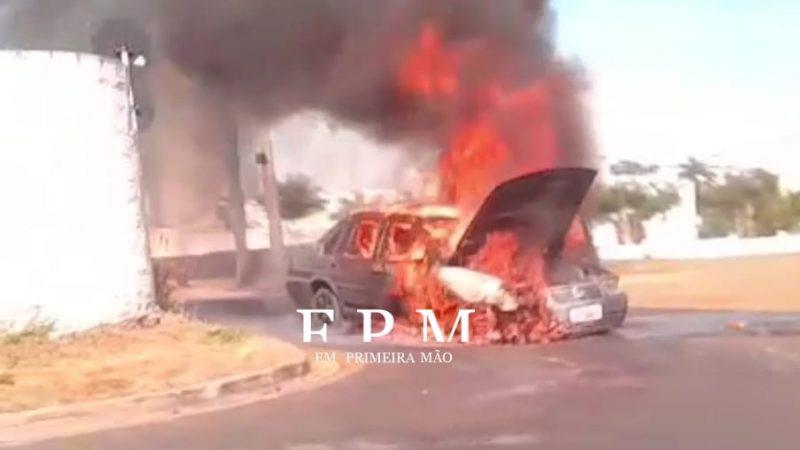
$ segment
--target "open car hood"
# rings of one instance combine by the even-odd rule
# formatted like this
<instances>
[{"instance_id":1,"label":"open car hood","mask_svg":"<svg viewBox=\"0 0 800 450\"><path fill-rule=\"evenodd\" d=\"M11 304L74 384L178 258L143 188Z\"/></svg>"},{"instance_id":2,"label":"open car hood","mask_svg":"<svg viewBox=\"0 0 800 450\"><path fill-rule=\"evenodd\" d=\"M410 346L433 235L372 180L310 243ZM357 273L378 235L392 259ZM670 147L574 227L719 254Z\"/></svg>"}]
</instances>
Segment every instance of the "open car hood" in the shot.
<instances>
[{"instance_id":1,"label":"open car hood","mask_svg":"<svg viewBox=\"0 0 800 450\"><path fill-rule=\"evenodd\" d=\"M549 252L560 250L567 232L596 175L596 170L585 168L556 168L524 175L505 182L496 187L486 198L459 239L449 259L452 264L462 264L482 247L490 233L504 231L514 232L520 244L526 247L537 247Z\"/></svg>"}]
</instances>

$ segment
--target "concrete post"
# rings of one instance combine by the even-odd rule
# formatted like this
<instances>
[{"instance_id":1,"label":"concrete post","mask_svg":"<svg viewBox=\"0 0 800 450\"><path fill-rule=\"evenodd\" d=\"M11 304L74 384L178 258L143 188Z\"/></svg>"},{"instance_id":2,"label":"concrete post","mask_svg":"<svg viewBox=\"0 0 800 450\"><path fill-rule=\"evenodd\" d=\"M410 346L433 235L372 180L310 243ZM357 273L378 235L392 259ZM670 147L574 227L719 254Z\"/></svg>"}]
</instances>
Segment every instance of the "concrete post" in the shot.
<instances>
[{"instance_id":1,"label":"concrete post","mask_svg":"<svg viewBox=\"0 0 800 450\"><path fill-rule=\"evenodd\" d=\"M274 160L272 150L272 142L268 133L265 138L259 142L259 150L256 156L256 162L260 167L260 171L265 207L269 224L270 254L270 269L278 271L281 277L286 274L286 252L283 238L282 221L280 213L279 194L275 173Z\"/></svg>"}]
</instances>

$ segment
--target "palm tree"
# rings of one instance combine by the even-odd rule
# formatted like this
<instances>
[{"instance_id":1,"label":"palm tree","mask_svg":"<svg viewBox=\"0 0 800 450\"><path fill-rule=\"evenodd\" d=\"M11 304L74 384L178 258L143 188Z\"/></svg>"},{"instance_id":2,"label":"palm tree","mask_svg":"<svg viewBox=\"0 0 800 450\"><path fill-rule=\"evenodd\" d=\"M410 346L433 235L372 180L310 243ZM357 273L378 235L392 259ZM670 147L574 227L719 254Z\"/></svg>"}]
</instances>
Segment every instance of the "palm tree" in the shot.
<instances>
[{"instance_id":1,"label":"palm tree","mask_svg":"<svg viewBox=\"0 0 800 450\"><path fill-rule=\"evenodd\" d=\"M695 206L697 215L700 215L700 192L703 185L709 184L714 182L716 178L716 174L712 170L709 165L691 156L686 162L679 164L679 177L689 180L694 184Z\"/></svg>"},{"instance_id":2,"label":"palm tree","mask_svg":"<svg viewBox=\"0 0 800 450\"><path fill-rule=\"evenodd\" d=\"M660 168L656 165L644 164L636 161L628 160L620 160L610 166L610 170L613 175L628 175L632 176L649 175L657 172Z\"/></svg>"}]
</instances>

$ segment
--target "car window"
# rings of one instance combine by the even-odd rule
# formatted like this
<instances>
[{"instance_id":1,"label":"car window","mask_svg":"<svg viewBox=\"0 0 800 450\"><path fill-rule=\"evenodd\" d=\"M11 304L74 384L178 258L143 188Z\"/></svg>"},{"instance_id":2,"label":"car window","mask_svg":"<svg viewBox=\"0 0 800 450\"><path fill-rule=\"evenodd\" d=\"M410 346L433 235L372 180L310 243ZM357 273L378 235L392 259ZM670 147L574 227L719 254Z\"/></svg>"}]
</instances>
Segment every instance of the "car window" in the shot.
<instances>
[{"instance_id":1,"label":"car window","mask_svg":"<svg viewBox=\"0 0 800 450\"><path fill-rule=\"evenodd\" d=\"M368 259L373 257L378 240L378 236L380 228L380 221L376 219L361 219L355 225L351 231L345 252L346 255Z\"/></svg>"},{"instance_id":2,"label":"car window","mask_svg":"<svg viewBox=\"0 0 800 450\"><path fill-rule=\"evenodd\" d=\"M388 227L387 232L385 256L388 258L397 260L409 257L414 249L424 245L422 231L420 227L413 221L408 219L402 219L398 220L393 220Z\"/></svg>"},{"instance_id":3,"label":"car window","mask_svg":"<svg viewBox=\"0 0 800 450\"><path fill-rule=\"evenodd\" d=\"M339 241L347 228L347 221L340 221L320 239L322 251L323 255L331 255L336 247L336 245Z\"/></svg>"},{"instance_id":4,"label":"car window","mask_svg":"<svg viewBox=\"0 0 800 450\"><path fill-rule=\"evenodd\" d=\"M450 238L458 224L458 220L457 219L441 217L434 217L430 218L426 218L423 222L423 227L433 240L443 240L445 241Z\"/></svg>"}]
</instances>

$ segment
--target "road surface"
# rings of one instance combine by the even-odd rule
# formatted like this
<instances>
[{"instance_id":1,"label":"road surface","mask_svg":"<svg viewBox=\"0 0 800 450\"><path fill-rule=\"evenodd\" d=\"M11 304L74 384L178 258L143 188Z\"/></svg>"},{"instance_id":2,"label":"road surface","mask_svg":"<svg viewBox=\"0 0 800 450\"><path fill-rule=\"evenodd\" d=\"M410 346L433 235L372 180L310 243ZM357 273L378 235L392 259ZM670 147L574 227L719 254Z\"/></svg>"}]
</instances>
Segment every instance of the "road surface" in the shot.
<instances>
[{"instance_id":1,"label":"road surface","mask_svg":"<svg viewBox=\"0 0 800 450\"><path fill-rule=\"evenodd\" d=\"M798 317L783 315L642 312L634 314L625 328L612 334L541 346L454 347L452 364L373 364L347 378L324 387L242 407L129 428L111 430L40 443L28 448L125 450L130 449L238 449L477 449L481 448L536 449L757 449L800 449L800 342ZM246 319L228 314L226 319L268 333L297 338L296 320L288 316ZM337 336L332 346L347 350L382 349L361 344L356 336ZM732 331L729 324L747 322L746 331ZM392 346L393 350L420 350L416 348Z\"/></svg>"}]
</instances>

